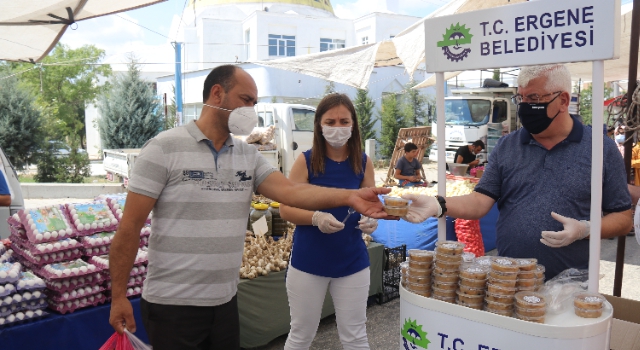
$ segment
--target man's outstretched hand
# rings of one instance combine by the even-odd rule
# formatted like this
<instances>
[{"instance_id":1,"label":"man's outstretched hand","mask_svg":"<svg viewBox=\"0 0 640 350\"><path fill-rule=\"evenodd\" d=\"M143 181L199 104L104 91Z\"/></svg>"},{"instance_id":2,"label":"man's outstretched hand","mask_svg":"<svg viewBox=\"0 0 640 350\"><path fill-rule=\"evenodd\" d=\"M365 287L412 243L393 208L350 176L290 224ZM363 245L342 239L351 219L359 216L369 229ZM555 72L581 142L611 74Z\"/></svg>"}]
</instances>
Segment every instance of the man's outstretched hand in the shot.
<instances>
[{"instance_id":1,"label":"man's outstretched hand","mask_svg":"<svg viewBox=\"0 0 640 350\"><path fill-rule=\"evenodd\" d=\"M378 195L388 194L392 189L381 187L383 188L375 188L371 187L369 188L362 188L352 193L349 198L349 206L355 209L359 213L371 218L380 219L386 219L397 220L398 218L394 216L390 216L384 211L382 202L379 199Z\"/></svg>"}]
</instances>

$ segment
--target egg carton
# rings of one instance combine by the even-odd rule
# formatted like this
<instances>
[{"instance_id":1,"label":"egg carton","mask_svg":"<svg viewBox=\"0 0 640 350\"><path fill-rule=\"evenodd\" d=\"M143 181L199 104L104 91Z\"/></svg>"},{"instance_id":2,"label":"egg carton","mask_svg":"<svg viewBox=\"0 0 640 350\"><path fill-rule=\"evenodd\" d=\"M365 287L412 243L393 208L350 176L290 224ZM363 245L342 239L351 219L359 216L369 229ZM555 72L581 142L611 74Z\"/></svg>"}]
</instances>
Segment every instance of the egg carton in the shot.
<instances>
[{"instance_id":1,"label":"egg carton","mask_svg":"<svg viewBox=\"0 0 640 350\"><path fill-rule=\"evenodd\" d=\"M7 284L0 285L0 297L4 297L9 295L15 293L17 290L14 284L12 283L5 283ZM0 305L2 305L2 303L0 300Z\"/></svg>"},{"instance_id":2,"label":"egg carton","mask_svg":"<svg viewBox=\"0 0 640 350\"><path fill-rule=\"evenodd\" d=\"M63 251L76 248L80 248L83 246L76 239L66 238L58 241L54 241L47 243L33 244L29 242L22 246L27 249L34 255L39 255L48 254L56 252Z\"/></svg>"},{"instance_id":3,"label":"egg carton","mask_svg":"<svg viewBox=\"0 0 640 350\"><path fill-rule=\"evenodd\" d=\"M119 221L122 219L124 209L126 201L126 194L116 195L105 198L114 215ZM146 220L146 224L150 224L153 216L152 212L150 212Z\"/></svg>"},{"instance_id":4,"label":"egg carton","mask_svg":"<svg viewBox=\"0 0 640 350\"><path fill-rule=\"evenodd\" d=\"M133 266L130 272L130 277L141 276L146 276L148 268L146 265L142 264L135 266ZM109 281L111 280L110 276L107 272L105 275L104 273L104 279L105 281Z\"/></svg>"},{"instance_id":5,"label":"egg carton","mask_svg":"<svg viewBox=\"0 0 640 350\"><path fill-rule=\"evenodd\" d=\"M0 306L0 317L5 317L11 314L20 311L18 310L20 306L21 305L13 304L9 304L11 305L6 305Z\"/></svg>"},{"instance_id":6,"label":"egg carton","mask_svg":"<svg viewBox=\"0 0 640 350\"><path fill-rule=\"evenodd\" d=\"M20 303L14 305L18 305L17 311L31 310L44 309L48 307L48 303L47 299L43 297L43 298L31 300L29 301L24 301Z\"/></svg>"},{"instance_id":7,"label":"egg carton","mask_svg":"<svg viewBox=\"0 0 640 350\"><path fill-rule=\"evenodd\" d=\"M140 235L142 237L148 237L150 236L152 232L151 225L149 224L145 224L141 230Z\"/></svg>"},{"instance_id":8,"label":"egg carton","mask_svg":"<svg viewBox=\"0 0 640 350\"><path fill-rule=\"evenodd\" d=\"M0 263L14 262L14 256L13 251L12 249L8 249L7 251L0 255Z\"/></svg>"},{"instance_id":9,"label":"egg carton","mask_svg":"<svg viewBox=\"0 0 640 350\"><path fill-rule=\"evenodd\" d=\"M97 266L102 267L104 270L109 268L109 255L101 255L99 256L94 256L89 259L89 261ZM136 255L134 262L134 266L142 264L148 262L148 253L139 249Z\"/></svg>"},{"instance_id":10,"label":"egg carton","mask_svg":"<svg viewBox=\"0 0 640 350\"><path fill-rule=\"evenodd\" d=\"M10 228L24 228L24 226L17 212L7 219L7 223L9 224Z\"/></svg>"},{"instance_id":11,"label":"egg carton","mask_svg":"<svg viewBox=\"0 0 640 350\"><path fill-rule=\"evenodd\" d=\"M20 278L20 274L22 270L22 265L16 262L14 263L7 263L9 262L0 264L0 284L13 283L17 282Z\"/></svg>"},{"instance_id":12,"label":"egg carton","mask_svg":"<svg viewBox=\"0 0 640 350\"><path fill-rule=\"evenodd\" d=\"M0 299L0 306L18 305L22 305L22 303L28 303L33 301L37 301L45 298L47 296L41 291L35 291L31 292L27 291L23 293L17 293L5 296Z\"/></svg>"},{"instance_id":13,"label":"egg carton","mask_svg":"<svg viewBox=\"0 0 640 350\"><path fill-rule=\"evenodd\" d=\"M26 321L30 321L42 318L48 316L47 312L40 310L35 310L33 311L29 310L25 312L18 312L14 314L11 314L5 317L0 317L0 327L5 327L26 322Z\"/></svg>"},{"instance_id":14,"label":"egg carton","mask_svg":"<svg viewBox=\"0 0 640 350\"><path fill-rule=\"evenodd\" d=\"M38 255L33 254L27 249L18 245L13 246L14 251L33 264L37 266L42 266L48 264L60 263L61 262L80 258L82 255L82 251L78 248L74 248L51 253L49 253Z\"/></svg>"},{"instance_id":15,"label":"egg carton","mask_svg":"<svg viewBox=\"0 0 640 350\"><path fill-rule=\"evenodd\" d=\"M141 237L139 245L139 248L143 248L148 247L149 243L149 237Z\"/></svg>"},{"instance_id":16,"label":"egg carton","mask_svg":"<svg viewBox=\"0 0 640 350\"><path fill-rule=\"evenodd\" d=\"M48 295L48 299L56 303L83 298L103 292L106 289L101 285L98 284L90 286L86 286L78 288L69 292L57 293L58 292L49 291Z\"/></svg>"},{"instance_id":17,"label":"egg carton","mask_svg":"<svg viewBox=\"0 0 640 350\"><path fill-rule=\"evenodd\" d=\"M105 281L102 273L95 273L93 274L87 275L79 277L75 277L66 279L60 279L53 281L45 281L47 288L52 291L59 293L70 292L84 286L91 285L100 284Z\"/></svg>"},{"instance_id":18,"label":"egg carton","mask_svg":"<svg viewBox=\"0 0 640 350\"><path fill-rule=\"evenodd\" d=\"M69 218L70 223L75 227L78 237L92 235L97 232L115 231L118 225L118 221L105 201L96 201L91 203L76 203L66 204L66 208Z\"/></svg>"},{"instance_id":19,"label":"egg carton","mask_svg":"<svg viewBox=\"0 0 640 350\"><path fill-rule=\"evenodd\" d=\"M90 306L95 306L103 303L107 300L105 296L102 292L97 294L85 297L71 301L60 302L56 303L49 301L49 309L53 310L62 314L71 313L78 309Z\"/></svg>"},{"instance_id":20,"label":"egg carton","mask_svg":"<svg viewBox=\"0 0 640 350\"><path fill-rule=\"evenodd\" d=\"M102 268L90 263L88 263L80 259L60 263L48 264L40 268L40 275L45 278L52 280L82 276L102 271Z\"/></svg>"},{"instance_id":21,"label":"egg carton","mask_svg":"<svg viewBox=\"0 0 640 350\"><path fill-rule=\"evenodd\" d=\"M142 294L142 287L140 286L135 286L137 287L133 287L127 288L126 297L131 297L136 296Z\"/></svg>"},{"instance_id":22,"label":"egg carton","mask_svg":"<svg viewBox=\"0 0 640 350\"><path fill-rule=\"evenodd\" d=\"M110 246L102 246L100 247L86 248L82 248L82 255L86 257L91 257L104 255L108 255L108 254L110 250Z\"/></svg>"},{"instance_id":23,"label":"egg carton","mask_svg":"<svg viewBox=\"0 0 640 350\"><path fill-rule=\"evenodd\" d=\"M17 213L25 229L28 240L33 243L44 243L52 241L56 241L65 238L71 238L76 236L75 228L70 224L65 212L64 206L53 205L31 209L27 209L21 210Z\"/></svg>"},{"instance_id":24,"label":"egg carton","mask_svg":"<svg viewBox=\"0 0 640 350\"><path fill-rule=\"evenodd\" d=\"M31 271L23 271L21 274L20 280L16 283L16 287L18 291L25 291L38 290L46 288L46 284L44 280L35 274Z\"/></svg>"},{"instance_id":25,"label":"egg carton","mask_svg":"<svg viewBox=\"0 0 640 350\"><path fill-rule=\"evenodd\" d=\"M91 248L105 246L109 246L112 240L115 235L115 231L111 231L109 232L99 232L92 235L86 236L81 238L83 247L86 248Z\"/></svg>"}]
</instances>

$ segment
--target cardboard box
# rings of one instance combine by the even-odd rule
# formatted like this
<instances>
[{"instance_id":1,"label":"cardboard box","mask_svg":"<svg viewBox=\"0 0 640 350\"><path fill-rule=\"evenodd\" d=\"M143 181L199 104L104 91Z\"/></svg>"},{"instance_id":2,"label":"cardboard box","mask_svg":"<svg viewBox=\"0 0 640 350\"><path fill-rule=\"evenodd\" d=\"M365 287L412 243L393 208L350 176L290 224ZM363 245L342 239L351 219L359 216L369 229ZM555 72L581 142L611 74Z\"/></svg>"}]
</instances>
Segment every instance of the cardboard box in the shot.
<instances>
[{"instance_id":1,"label":"cardboard box","mask_svg":"<svg viewBox=\"0 0 640 350\"><path fill-rule=\"evenodd\" d=\"M610 350L640 350L640 301L631 300L608 295L604 295L606 299L610 302L613 307L613 319L611 333Z\"/></svg>"}]
</instances>

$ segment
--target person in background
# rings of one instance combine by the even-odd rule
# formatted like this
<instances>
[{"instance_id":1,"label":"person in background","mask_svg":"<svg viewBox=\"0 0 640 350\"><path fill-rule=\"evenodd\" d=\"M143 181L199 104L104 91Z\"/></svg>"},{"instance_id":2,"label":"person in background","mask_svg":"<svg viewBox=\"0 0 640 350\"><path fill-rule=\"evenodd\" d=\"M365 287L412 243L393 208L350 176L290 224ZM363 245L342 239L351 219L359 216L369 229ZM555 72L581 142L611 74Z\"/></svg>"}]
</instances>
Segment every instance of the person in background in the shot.
<instances>
[{"instance_id":1,"label":"person in background","mask_svg":"<svg viewBox=\"0 0 640 350\"><path fill-rule=\"evenodd\" d=\"M366 327L366 310L370 281L369 259L367 249L361 233L371 233L377 228L377 221L348 213L349 206L342 206L322 211L310 211L282 205L280 211L282 218L297 225L293 239L290 265L287 272L286 284L291 316L291 328L284 349L309 349L317 331L327 287L332 297L335 307L338 333L344 349L369 349ZM335 93L326 96L318 105L315 116L313 146L298 157L292 167L289 177L293 182L335 188L356 189L375 185L373 162L361 149L361 139L355 109L348 95Z\"/></svg>"},{"instance_id":2,"label":"person in background","mask_svg":"<svg viewBox=\"0 0 640 350\"><path fill-rule=\"evenodd\" d=\"M411 222L421 222L432 216L447 216L472 220L482 218L497 201L500 212L496 226L498 255L516 258L536 258L545 268L547 281L568 268L587 269L589 253L590 220L592 129L583 125L569 114L572 87L570 72L565 65L523 66L518 78L518 94L513 96L523 128L501 138L492 152L491 158L473 194L448 198L411 195L402 196L412 201L405 219ZM627 234L632 227L631 198L627 186L623 161L614 142L600 133L604 139L603 164L601 238L608 238Z\"/></svg>"},{"instance_id":3,"label":"person in background","mask_svg":"<svg viewBox=\"0 0 640 350\"><path fill-rule=\"evenodd\" d=\"M3 172L1 170L0 173L0 206L10 206L11 204L11 196L7 181L6 180Z\"/></svg>"},{"instance_id":4,"label":"person in background","mask_svg":"<svg viewBox=\"0 0 640 350\"><path fill-rule=\"evenodd\" d=\"M481 140L477 140L470 145L464 146L459 147L456 151L454 158L454 162L460 164L468 164L469 166L468 170L475 167L479 165L479 160L476 159L476 155L480 153L485 147L485 143Z\"/></svg>"},{"instance_id":5,"label":"person in background","mask_svg":"<svg viewBox=\"0 0 640 350\"><path fill-rule=\"evenodd\" d=\"M143 322L154 350L179 350L240 349L240 329L237 297L236 293L243 253L249 205L254 191L278 202L311 210L349 206L370 217L388 218L377 195L388 193L390 189L372 188L348 190L335 188L323 188L290 180L270 165L255 147L230 135L248 135L258 121L254 107L259 97L254 79L246 71L234 65L222 65L213 69L204 81L203 94L204 107L198 120L163 132L145 143L138 156L129 185L125 211L111 245L109 270L112 284L112 298L109 322L120 335L126 329L134 333L136 327L131 302L126 298L127 283L139 245L141 228L153 208L152 233L149 240L148 269L140 304Z\"/></svg>"},{"instance_id":6,"label":"person in background","mask_svg":"<svg viewBox=\"0 0 640 350\"><path fill-rule=\"evenodd\" d=\"M624 126L620 126L616 129L614 138L617 145L618 149L623 157L624 157L624 149L625 135Z\"/></svg>"},{"instance_id":7,"label":"person in background","mask_svg":"<svg viewBox=\"0 0 640 350\"><path fill-rule=\"evenodd\" d=\"M422 164L417 160L419 149L414 143L408 142L404 146L404 155L397 160L395 167L394 174L394 178L398 179L401 187L422 186L426 180Z\"/></svg>"}]
</instances>

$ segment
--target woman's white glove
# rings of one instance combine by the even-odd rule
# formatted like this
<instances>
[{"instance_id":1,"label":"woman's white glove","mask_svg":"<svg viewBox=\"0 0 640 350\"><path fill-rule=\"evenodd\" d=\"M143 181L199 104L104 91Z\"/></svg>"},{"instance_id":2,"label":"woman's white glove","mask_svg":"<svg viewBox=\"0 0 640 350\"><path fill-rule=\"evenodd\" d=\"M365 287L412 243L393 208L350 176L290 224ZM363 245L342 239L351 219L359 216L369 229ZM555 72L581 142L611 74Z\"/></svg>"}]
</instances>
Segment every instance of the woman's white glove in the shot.
<instances>
[{"instance_id":1,"label":"woman's white glove","mask_svg":"<svg viewBox=\"0 0 640 350\"><path fill-rule=\"evenodd\" d=\"M434 217L438 215L440 209L440 205L438 201L435 197L431 196L411 194L405 194L401 197L411 201L408 208L408 212L404 219L409 222L415 223L419 223L424 221L430 217Z\"/></svg>"},{"instance_id":2,"label":"woman's white glove","mask_svg":"<svg viewBox=\"0 0 640 350\"><path fill-rule=\"evenodd\" d=\"M378 224L377 219L365 217L366 216L361 216L358 227L363 233L370 234L374 232L377 228Z\"/></svg>"},{"instance_id":3,"label":"woman's white glove","mask_svg":"<svg viewBox=\"0 0 640 350\"><path fill-rule=\"evenodd\" d=\"M590 225L589 221L583 220L580 221L575 219L563 216L552 211L551 216L556 220L563 224L565 230L559 231L541 231L542 238L540 239L541 243L553 248L557 248L566 246L574 242L574 241L586 238L590 233Z\"/></svg>"},{"instance_id":4,"label":"woman's white glove","mask_svg":"<svg viewBox=\"0 0 640 350\"><path fill-rule=\"evenodd\" d=\"M318 227L321 232L328 234L334 233L344 229L344 224L337 220L332 214L324 212L319 211L315 211L312 217L312 225Z\"/></svg>"}]
</instances>

